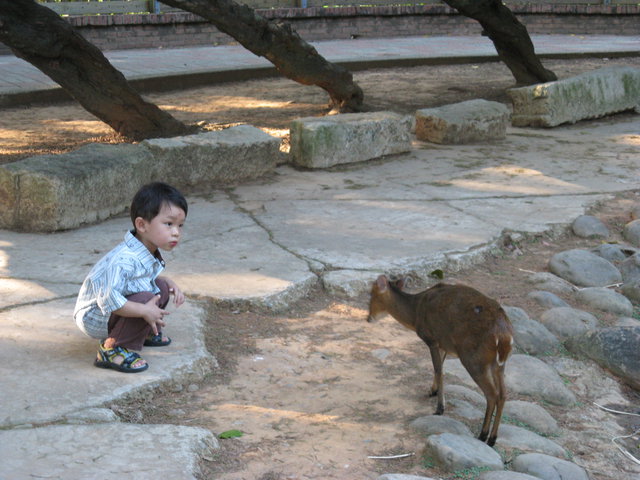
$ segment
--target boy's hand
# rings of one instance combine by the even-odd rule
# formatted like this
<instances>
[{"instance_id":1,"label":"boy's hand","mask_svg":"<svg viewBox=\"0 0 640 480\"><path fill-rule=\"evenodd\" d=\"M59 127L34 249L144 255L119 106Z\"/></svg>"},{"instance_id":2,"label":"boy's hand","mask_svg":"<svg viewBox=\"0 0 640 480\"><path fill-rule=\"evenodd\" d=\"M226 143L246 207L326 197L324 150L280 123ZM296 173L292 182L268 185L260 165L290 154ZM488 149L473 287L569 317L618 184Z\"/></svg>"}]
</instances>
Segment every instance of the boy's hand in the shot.
<instances>
[{"instance_id":1,"label":"boy's hand","mask_svg":"<svg viewBox=\"0 0 640 480\"><path fill-rule=\"evenodd\" d=\"M171 314L167 311L158 307L157 303L160 299L160 295L156 295L148 301L145 305L145 313L143 317L151 327L154 335L158 335L160 330L167 324L163 321L163 316Z\"/></svg>"},{"instance_id":2,"label":"boy's hand","mask_svg":"<svg viewBox=\"0 0 640 480\"><path fill-rule=\"evenodd\" d=\"M165 277L164 278L169 288L169 292L174 296L174 304L178 307L184 303L185 299L184 293L180 289L176 283L172 280Z\"/></svg>"}]
</instances>

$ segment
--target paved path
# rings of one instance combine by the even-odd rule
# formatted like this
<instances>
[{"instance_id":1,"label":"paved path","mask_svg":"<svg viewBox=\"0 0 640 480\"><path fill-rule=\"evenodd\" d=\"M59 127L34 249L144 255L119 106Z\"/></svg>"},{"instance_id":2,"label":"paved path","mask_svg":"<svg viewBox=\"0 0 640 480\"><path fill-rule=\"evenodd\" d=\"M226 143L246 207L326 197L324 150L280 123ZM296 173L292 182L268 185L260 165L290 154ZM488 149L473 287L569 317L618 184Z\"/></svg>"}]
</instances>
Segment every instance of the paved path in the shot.
<instances>
[{"instance_id":1,"label":"paved path","mask_svg":"<svg viewBox=\"0 0 640 480\"><path fill-rule=\"evenodd\" d=\"M163 90L230 80L244 79L276 74L272 64L265 59L257 56L240 46L218 46L171 49L109 51L105 53L110 62L126 76L140 91ZM487 37L479 36L424 36L412 37L342 40L313 42L314 47L329 61L344 65L353 70L386 66L473 62L498 59L492 42ZM555 57L640 55L640 36L597 35L593 36L565 35L531 35L536 51L542 57ZM44 101L69 97L50 79L28 63L13 56L0 56L0 106L17 105L35 100Z\"/></svg>"},{"instance_id":2,"label":"paved path","mask_svg":"<svg viewBox=\"0 0 640 480\"><path fill-rule=\"evenodd\" d=\"M203 429L166 425L140 425L119 423L109 404L128 395L145 402L144 391L157 388L185 389L217 364L204 347L201 328L206 319L205 299L224 304L258 304L283 309L319 282L333 295L351 295L365 290L379 272L404 271L424 275L436 268L450 270L471 264L499 243L506 230L532 234L564 228L590 206L614 193L640 189L638 144L639 116L624 115L547 130L509 129L507 140L490 145L438 146L416 142L414 151L379 162L362 163L339 171L299 171L282 165L272 180L243 184L232 191L213 191L208 199L191 198L185 240L168 258L168 273L185 288L191 300L170 315L167 332L175 341L167 349L143 350L151 369L139 375L125 375L92 367L96 343L81 334L70 319L79 285L92 264L121 239L130 223L122 217L78 230L45 235L0 231L0 479L55 478L73 480L103 477L184 479L195 478L197 459L217 446L215 436ZM413 46L416 56L423 38L377 41L376 52L391 58ZM439 57L459 54L460 39L439 39ZM363 45L371 40L324 42L318 48L332 48L347 58L345 43ZM127 60L125 52L111 52L114 62ZM128 451L113 442L116 438L134 447ZM139 66L144 52L129 52ZM615 46L634 39L623 36ZM598 42L582 40L595 50ZM4 84L6 63L0 62ZM203 56L216 49L202 49Z\"/></svg>"}]
</instances>

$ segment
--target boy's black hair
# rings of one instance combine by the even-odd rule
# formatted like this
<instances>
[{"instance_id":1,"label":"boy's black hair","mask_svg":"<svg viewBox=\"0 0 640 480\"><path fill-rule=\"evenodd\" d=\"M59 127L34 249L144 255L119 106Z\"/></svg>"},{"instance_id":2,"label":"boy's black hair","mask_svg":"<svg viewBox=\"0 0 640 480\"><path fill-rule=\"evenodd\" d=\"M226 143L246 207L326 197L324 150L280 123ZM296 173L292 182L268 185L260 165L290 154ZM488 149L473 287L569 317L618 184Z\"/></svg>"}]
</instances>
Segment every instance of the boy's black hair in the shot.
<instances>
[{"instance_id":1,"label":"boy's black hair","mask_svg":"<svg viewBox=\"0 0 640 480\"><path fill-rule=\"evenodd\" d=\"M184 196L175 188L163 182L153 182L140 188L133 198L130 209L130 213L131 219L135 227L135 218L140 217L149 222L158 215L163 205L167 203L180 208L184 211L186 216L188 212L188 205Z\"/></svg>"}]
</instances>

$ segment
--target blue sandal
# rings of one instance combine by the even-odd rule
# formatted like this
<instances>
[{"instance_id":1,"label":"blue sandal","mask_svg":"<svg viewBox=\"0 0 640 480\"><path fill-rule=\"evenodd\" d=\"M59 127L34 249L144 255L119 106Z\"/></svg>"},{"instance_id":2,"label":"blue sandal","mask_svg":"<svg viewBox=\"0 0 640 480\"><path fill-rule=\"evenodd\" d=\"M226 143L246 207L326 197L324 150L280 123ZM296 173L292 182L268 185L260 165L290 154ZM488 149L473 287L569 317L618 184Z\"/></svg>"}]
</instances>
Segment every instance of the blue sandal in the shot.
<instances>
[{"instance_id":1,"label":"blue sandal","mask_svg":"<svg viewBox=\"0 0 640 480\"><path fill-rule=\"evenodd\" d=\"M169 345L171 342L171 338L167 337L167 340L163 340L162 332L158 332L158 335L153 335L153 333L146 338L143 345L149 347L161 347Z\"/></svg>"},{"instance_id":2,"label":"blue sandal","mask_svg":"<svg viewBox=\"0 0 640 480\"><path fill-rule=\"evenodd\" d=\"M140 355L136 352L132 352L125 348L119 346L112 349L105 349L101 344L98 351L98 355L94 363L95 366L100 368L113 369L121 372L130 373L135 373L144 371L150 366L146 363L138 367L133 367L137 360L141 359ZM113 362L116 357L120 357L123 359L122 363Z\"/></svg>"}]
</instances>

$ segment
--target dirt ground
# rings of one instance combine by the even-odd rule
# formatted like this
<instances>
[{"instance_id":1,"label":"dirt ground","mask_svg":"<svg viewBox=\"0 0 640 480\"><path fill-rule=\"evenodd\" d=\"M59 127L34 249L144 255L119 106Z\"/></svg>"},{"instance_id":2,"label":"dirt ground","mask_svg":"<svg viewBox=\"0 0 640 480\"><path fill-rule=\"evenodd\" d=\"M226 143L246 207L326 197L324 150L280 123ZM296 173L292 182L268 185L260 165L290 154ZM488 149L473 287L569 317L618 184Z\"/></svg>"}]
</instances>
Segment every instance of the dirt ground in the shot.
<instances>
[{"instance_id":1,"label":"dirt ground","mask_svg":"<svg viewBox=\"0 0 640 480\"><path fill-rule=\"evenodd\" d=\"M463 471L453 474L439 471L424 451L425 438L408 427L411 420L434 412L436 400L426 396L433 374L426 346L413 334L389 318L370 325L366 321L367 298L340 300L318 291L280 316L261 311L223 310L211 306L206 343L220 365L202 384L188 386L180 392L162 391L146 402L129 402L114 407L119 413L134 422L178 424L208 428L215 434L235 430L243 433L239 437L220 440L221 448L202 461L203 478L226 480L375 479L381 473L405 473L452 479L475 479L478 472ZM186 123L232 124L244 121L285 139L289 121L297 117L322 115L328 98L322 90L281 79L265 79L146 96ZM477 98L508 102L504 89L512 86L513 78L502 63L372 70L353 74L365 93L368 108L410 113L422 108ZM4 109L0 117L0 164L37 154L68 151L86 142L112 140L109 128L73 104ZM525 296L533 288L525 281L528 271L545 271L548 259L557 251L595 244L572 236L550 237L542 235L523 243L505 245L503 251L474 268L447 276L446 281L470 284L504 304L523 308L535 319L542 309ZM594 442L578 434L589 425L602 425L597 413L591 413L589 396L579 396L580 405L563 408L544 405L565 430L577 433L558 440L572 453L575 462L589 469L596 480L629 480L637 474L610 442ZM640 58L548 61L543 63L563 78L608 64L640 65ZM629 193L600 207L597 213L613 231L620 232L634 204L640 202L638 193ZM628 402L619 408L640 405L640 394L614 382ZM637 417L617 417L614 421L631 433L639 427ZM444 385L464 384L462 380L447 375ZM638 457L638 435L627 443ZM481 420L466 420L477 435ZM410 454L396 460L369 457ZM603 325L615 321L610 316L598 314ZM603 375L596 366L590 366L594 376ZM580 383L576 377L565 381ZM516 452L503 452L507 458Z\"/></svg>"},{"instance_id":2,"label":"dirt ground","mask_svg":"<svg viewBox=\"0 0 640 480\"><path fill-rule=\"evenodd\" d=\"M328 95L318 87L304 86L283 78L275 78L233 83L227 83L181 91L145 95L147 99L155 103L185 123L194 124L201 122L216 125L248 123L279 137L287 137L289 122L295 118L323 115L327 110ZM364 91L366 108L373 110L389 110L404 113L413 113L416 109L436 106L477 98L511 103L504 90L514 86L513 77L503 63L481 63L460 65L368 70L354 73L354 78ZM116 141L110 128L74 103L0 109L0 164L39 154L65 152L89 142ZM543 63L561 79L597 68L615 65L640 66L640 56L616 59L549 60Z\"/></svg>"}]
</instances>

